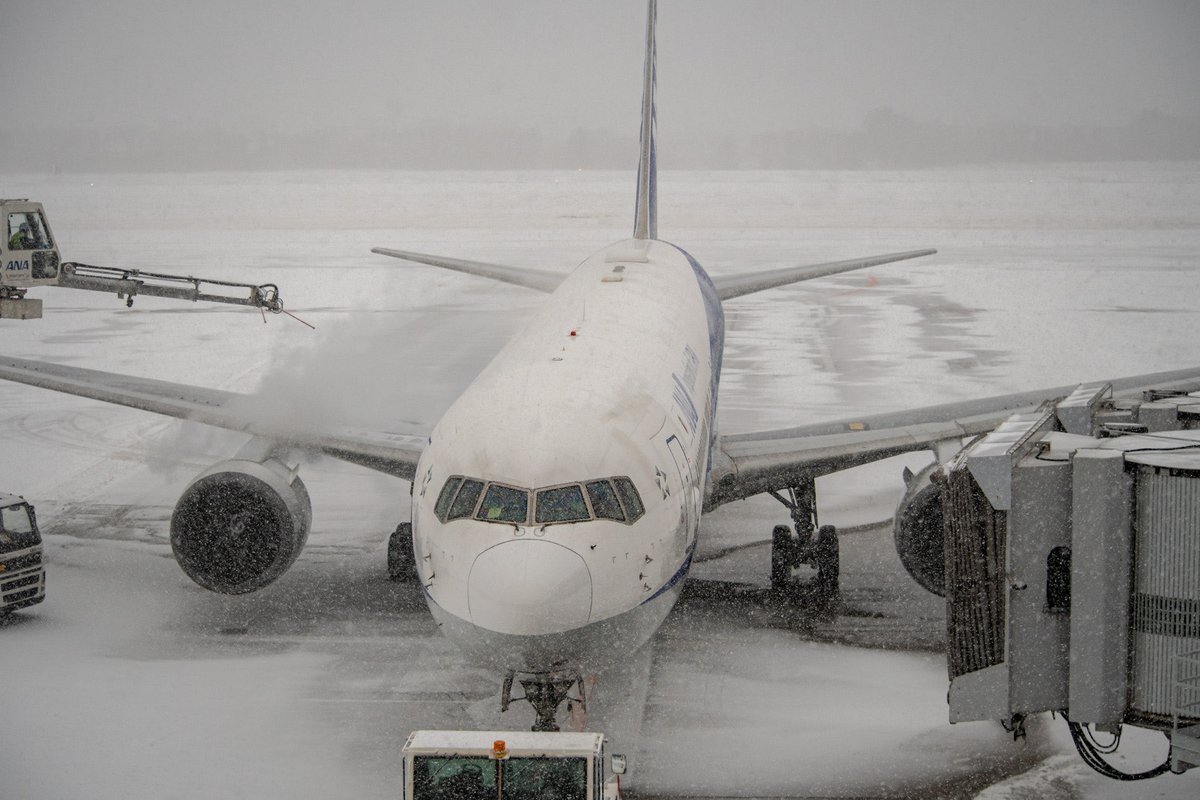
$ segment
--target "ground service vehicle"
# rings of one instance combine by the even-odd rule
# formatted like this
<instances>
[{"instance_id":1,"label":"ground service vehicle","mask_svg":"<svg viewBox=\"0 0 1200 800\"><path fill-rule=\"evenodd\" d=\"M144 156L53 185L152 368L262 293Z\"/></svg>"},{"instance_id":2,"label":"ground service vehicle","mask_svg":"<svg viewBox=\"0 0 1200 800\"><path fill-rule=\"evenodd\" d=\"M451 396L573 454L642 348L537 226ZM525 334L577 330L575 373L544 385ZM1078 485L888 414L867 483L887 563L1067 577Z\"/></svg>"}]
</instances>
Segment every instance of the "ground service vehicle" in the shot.
<instances>
[{"instance_id":1,"label":"ground service vehicle","mask_svg":"<svg viewBox=\"0 0 1200 800\"><path fill-rule=\"evenodd\" d=\"M427 731L413 731L402 750L404 800L568 800L606 800L620 797L619 776L625 772L625 758L617 754L611 757L611 775L605 779L606 739L602 733L460 731Z\"/></svg>"},{"instance_id":2,"label":"ground service vehicle","mask_svg":"<svg viewBox=\"0 0 1200 800\"><path fill-rule=\"evenodd\" d=\"M42 317L42 300L24 296L30 288L52 286L113 293L131 307L136 295L251 306L275 313L284 311L278 289L274 284L258 285L149 272L131 269L62 262L42 204L24 199L0 199L0 292L0 319L37 319Z\"/></svg>"},{"instance_id":3,"label":"ground service vehicle","mask_svg":"<svg viewBox=\"0 0 1200 800\"><path fill-rule=\"evenodd\" d=\"M33 507L19 496L0 493L0 617L12 611L39 603L44 599L46 582L41 540Z\"/></svg>"}]
</instances>

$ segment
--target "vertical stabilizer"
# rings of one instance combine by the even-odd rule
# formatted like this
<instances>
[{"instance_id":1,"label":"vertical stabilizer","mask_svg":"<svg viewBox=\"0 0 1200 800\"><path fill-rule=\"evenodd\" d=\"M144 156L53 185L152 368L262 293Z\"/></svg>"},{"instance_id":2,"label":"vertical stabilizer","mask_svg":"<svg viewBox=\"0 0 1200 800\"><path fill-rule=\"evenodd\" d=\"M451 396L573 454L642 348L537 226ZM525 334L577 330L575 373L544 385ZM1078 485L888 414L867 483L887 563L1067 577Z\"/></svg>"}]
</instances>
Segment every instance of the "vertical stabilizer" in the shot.
<instances>
[{"instance_id":1,"label":"vertical stabilizer","mask_svg":"<svg viewBox=\"0 0 1200 800\"><path fill-rule=\"evenodd\" d=\"M657 239L656 208L656 164L655 141L656 116L655 105L656 65L655 30L656 16L656 0L649 0L647 24L639 159L634 234L635 239Z\"/></svg>"}]
</instances>

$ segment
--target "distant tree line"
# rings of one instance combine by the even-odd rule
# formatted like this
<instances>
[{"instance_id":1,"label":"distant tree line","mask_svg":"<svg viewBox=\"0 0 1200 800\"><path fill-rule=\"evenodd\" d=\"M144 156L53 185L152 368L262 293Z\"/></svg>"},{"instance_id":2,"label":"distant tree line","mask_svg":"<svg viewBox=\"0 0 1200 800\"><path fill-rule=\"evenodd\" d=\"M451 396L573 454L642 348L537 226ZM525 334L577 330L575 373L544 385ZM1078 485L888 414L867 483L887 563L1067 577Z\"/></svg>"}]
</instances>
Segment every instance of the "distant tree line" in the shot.
<instances>
[{"instance_id":1,"label":"distant tree line","mask_svg":"<svg viewBox=\"0 0 1200 800\"><path fill-rule=\"evenodd\" d=\"M397 130L336 128L304 130L165 129L132 125L106 130L64 128L0 130L0 170L7 172L178 171L317 169L331 168L438 169L617 169L631 167L635 146L631 132L580 128L561 136L537 128L500 130L463 125L412 127ZM887 108L871 112L857 129L810 128L749 135L676 131L660 135L660 164L667 169L904 168L946 165L1090 161L1200 161L1200 120L1147 112L1125 124L1109 126L1044 126L1033 124L998 126L947 125L918 121Z\"/></svg>"}]
</instances>

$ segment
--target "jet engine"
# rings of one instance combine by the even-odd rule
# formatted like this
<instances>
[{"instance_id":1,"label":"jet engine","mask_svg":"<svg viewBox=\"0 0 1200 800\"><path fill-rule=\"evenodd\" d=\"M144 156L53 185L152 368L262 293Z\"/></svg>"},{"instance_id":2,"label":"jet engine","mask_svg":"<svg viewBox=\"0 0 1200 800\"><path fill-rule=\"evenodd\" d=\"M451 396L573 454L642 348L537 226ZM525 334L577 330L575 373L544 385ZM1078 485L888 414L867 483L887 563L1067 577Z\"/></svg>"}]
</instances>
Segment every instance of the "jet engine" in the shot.
<instances>
[{"instance_id":1,"label":"jet engine","mask_svg":"<svg viewBox=\"0 0 1200 800\"><path fill-rule=\"evenodd\" d=\"M292 565L306 541L311 525L311 502L305 486L296 473L275 459L256 461L234 459L219 463L198 475L184 491L173 512L170 533L171 543L175 558L185 573L198 584L213 591L228 594L240 594L257 590L273 582Z\"/></svg>"},{"instance_id":2,"label":"jet engine","mask_svg":"<svg viewBox=\"0 0 1200 800\"><path fill-rule=\"evenodd\" d=\"M905 469L906 491L898 506L894 520L895 544L902 564L913 579L925 589L939 596L945 596L945 569L943 515L939 487L932 478L940 466L935 462L914 475Z\"/></svg>"}]
</instances>

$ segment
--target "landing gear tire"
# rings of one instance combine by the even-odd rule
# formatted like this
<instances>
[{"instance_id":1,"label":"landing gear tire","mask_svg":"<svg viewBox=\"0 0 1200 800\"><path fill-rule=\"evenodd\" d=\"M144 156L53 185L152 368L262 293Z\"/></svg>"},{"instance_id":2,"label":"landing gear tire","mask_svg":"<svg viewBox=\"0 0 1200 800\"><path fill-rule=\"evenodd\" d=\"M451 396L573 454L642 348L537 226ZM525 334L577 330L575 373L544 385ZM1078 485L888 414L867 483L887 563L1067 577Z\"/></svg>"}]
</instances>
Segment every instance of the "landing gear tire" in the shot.
<instances>
[{"instance_id":1,"label":"landing gear tire","mask_svg":"<svg viewBox=\"0 0 1200 800\"><path fill-rule=\"evenodd\" d=\"M772 532L771 571L770 576L771 588L776 591L780 591L786 588L791 581L793 568L797 561L797 540L793 537L790 527L786 525L776 525Z\"/></svg>"},{"instance_id":2,"label":"landing gear tire","mask_svg":"<svg viewBox=\"0 0 1200 800\"><path fill-rule=\"evenodd\" d=\"M840 595L840 552L838 536L834 525L822 525L819 530L813 548L813 560L818 571L815 580L816 599L823 612L832 613L833 607Z\"/></svg>"},{"instance_id":3,"label":"landing gear tire","mask_svg":"<svg viewBox=\"0 0 1200 800\"><path fill-rule=\"evenodd\" d=\"M410 581L416 578L415 557L413 543L411 523L400 523L389 538L387 553L387 562L388 576L390 580L400 582Z\"/></svg>"}]
</instances>

